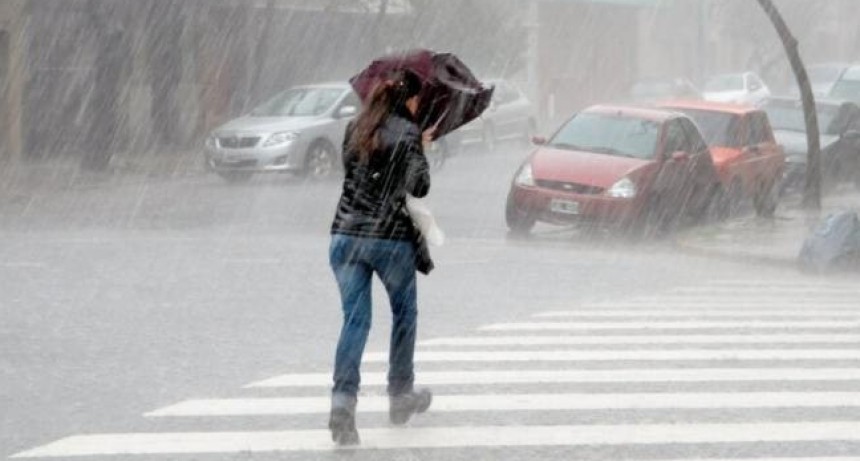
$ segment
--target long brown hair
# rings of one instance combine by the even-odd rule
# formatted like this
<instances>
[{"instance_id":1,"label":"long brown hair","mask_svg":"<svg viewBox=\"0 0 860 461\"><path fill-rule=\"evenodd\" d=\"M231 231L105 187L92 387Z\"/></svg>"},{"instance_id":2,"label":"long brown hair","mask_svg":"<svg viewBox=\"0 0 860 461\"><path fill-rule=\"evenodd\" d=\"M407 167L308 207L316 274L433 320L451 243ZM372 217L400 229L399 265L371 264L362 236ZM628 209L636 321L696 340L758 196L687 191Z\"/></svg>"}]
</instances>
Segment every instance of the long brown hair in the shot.
<instances>
[{"instance_id":1,"label":"long brown hair","mask_svg":"<svg viewBox=\"0 0 860 461\"><path fill-rule=\"evenodd\" d=\"M373 90L367 100L360 114L356 118L348 145L349 150L356 152L362 162L366 162L379 146L378 131L389 115L405 105L406 101L419 93L421 89L421 84L419 78L411 72L403 70L391 72L386 80L378 84Z\"/></svg>"}]
</instances>

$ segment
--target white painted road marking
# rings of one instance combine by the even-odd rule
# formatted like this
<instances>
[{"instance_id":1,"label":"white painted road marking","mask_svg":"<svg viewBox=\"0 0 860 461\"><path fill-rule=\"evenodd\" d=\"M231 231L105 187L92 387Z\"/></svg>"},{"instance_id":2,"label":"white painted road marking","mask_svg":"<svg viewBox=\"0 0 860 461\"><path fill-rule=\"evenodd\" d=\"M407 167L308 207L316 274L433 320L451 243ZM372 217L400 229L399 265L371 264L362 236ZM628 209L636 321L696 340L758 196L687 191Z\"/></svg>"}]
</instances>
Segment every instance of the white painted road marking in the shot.
<instances>
[{"instance_id":1,"label":"white painted road marking","mask_svg":"<svg viewBox=\"0 0 860 461\"><path fill-rule=\"evenodd\" d=\"M860 360L860 349L837 350L833 349L810 350L800 349L736 349L704 349L700 350L685 349L681 350L583 350L485 351L418 351L415 357L416 362L462 362L467 361L484 362L561 361L662 361L685 360L764 360L775 361L798 360ZM388 362L388 352L365 354L365 362Z\"/></svg>"},{"instance_id":2,"label":"white painted road marking","mask_svg":"<svg viewBox=\"0 0 860 461\"><path fill-rule=\"evenodd\" d=\"M421 384L475 385L565 383L726 383L718 392L644 392L524 394L437 394L431 411L449 415L458 412L617 410L718 410L780 408L824 408L856 413L860 405L860 392L804 392L744 391L733 384L747 382L831 382L860 381L860 366L846 368L742 368L750 360L771 361L766 366L786 366L785 360L860 360L860 302L860 290L850 285L825 287L784 283L767 287L745 283L736 285L728 284L679 289L663 297L652 296L616 303L589 303L575 310L547 312L534 316L545 321L488 325L478 337L436 339L419 343L421 347L456 346L487 347L487 350L418 350L417 362L487 362L483 367L506 361L511 369L420 372ZM660 424L556 426L500 426L361 429L362 445L356 449L441 448L522 446L607 446L649 444L778 443L810 441L840 443L860 442L860 421L805 421L728 424L686 423ZM101 434L71 437L17 454L16 458L149 454L218 454L290 451L331 451L334 447L326 430L297 430L291 431ZM331 403L322 391L319 397L279 397L189 400L145 414L151 418L198 417L236 417L258 415L326 414ZM562 369L516 370L521 362L599 361L640 362L697 360L696 368L644 369L648 363L618 363L611 369ZM331 387L331 373L288 374L250 384L244 388ZM387 412L387 396L371 395L360 398L359 412ZM655 329L702 329L732 328L720 334L666 334ZM531 346L584 346L557 350L496 350L495 346ZM759 458L755 461L847 461L859 458ZM383 386L387 380L384 372L363 373L363 384ZM366 353L365 362L388 362L388 352ZM753 328L782 328L784 332L757 334ZM595 345L617 345L616 350L587 349ZM642 350L642 345L670 345L676 347ZM613 329L634 330L621 335L606 332ZM520 336L510 331L530 331L532 336ZM575 334L592 331L587 337ZM710 365L721 368L697 368Z\"/></svg>"},{"instance_id":3,"label":"white painted road marking","mask_svg":"<svg viewBox=\"0 0 860 461\"><path fill-rule=\"evenodd\" d=\"M546 394L485 394L433 395L433 413L457 412L540 411L590 410L699 409L779 408L783 407L804 408L860 408L860 393L854 392L730 392L726 393L704 392L679 393L662 392L658 393L568 393ZM320 414L326 414L331 408L330 397L297 397L285 398L199 399L186 401L147 413L147 417L230 416ZM389 407L388 396L360 396L360 412L387 412Z\"/></svg>"},{"instance_id":4,"label":"white painted road marking","mask_svg":"<svg viewBox=\"0 0 860 461\"><path fill-rule=\"evenodd\" d=\"M664 369L560 370L495 370L420 372L419 377L422 384L429 385L472 384L476 385L489 384L605 383L704 382L736 381L743 382L768 381L837 381L860 380L860 368L838 368L834 369L818 368L787 369L777 368L711 368L679 369ZM332 383L331 373L309 373L305 374L287 374L249 384L246 388L310 387L330 387ZM362 386L381 386L387 384L387 377L385 372L363 372L362 377Z\"/></svg>"},{"instance_id":5,"label":"white painted road marking","mask_svg":"<svg viewBox=\"0 0 860 461\"><path fill-rule=\"evenodd\" d=\"M531 316L537 318L603 318L619 320L630 319L638 319L642 317L657 318L702 318L709 319L718 318L723 320L756 318L793 319L821 318L860 319L860 309L856 312L846 311L774 310L765 312L745 310L725 310L701 312L672 310L642 310L620 310L599 312L576 310L543 312Z\"/></svg>"},{"instance_id":6,"label":"white painted road marking","mask_svg":"<svg viewBox=\"0 0 860 461\"><path fill-rule=\"evenodd\" d=\"M678 312L703 313L716 311L720 312L725 309L755 311L765 314L789 309L813 312L835 311L856 313L858 308L858 300L842 301L829 301L825 304L799 300L785 300L777 302L755 302L743 301L717 302L713 300L663 299L658 300L623 301L614 303L598 302L584 303L577 307L577 312L609 312L620 310L671 309ZM560 306L561 309L569 306Z\"/></svg>"},{"instance_id":7,"label":"white painted road marking","mask_svg":"<svg viewBox=\"0 0 860 461\"><path fill-rule=\"evenodd\" d=\"M439 338L423 341L418 344L423 347L442 346L491 346L568 345L627 345L631 346L656 345L716 344L725 345L750 344L829 344L860 343L860 334L758 334L754 335L632 335L568 336L546 335L514 336L490 336Z\"/></svg>"},{"instance_id":8,"label":"white painted road marking","mask_svg":"<svg viewBox=\"0 0 860 461\"><path fill-rule=\"evenodd\" d=\"M737 303L765 308L783 305L804 305L811 308L817 306L830 304L857 306L858 302L858 297L854 295L849 296L844 294L834 293L818 293L811 295L800 293L794 293L782 295L767 293L738 293L729 292L710 295L704 295L697 293L675 293L662 296L645 296L615 301L594 301L582 304L601 304L656 303L686 302L692 306L699 305L715 305L732 306Z\"/></svg>"},{"instance_id":9,"label":"white painted road marking","mask_svg":"<svg viewBox=\"0 0 860 461\"><path fill-rule=\"evenodd\" d=\"M423 448L563 446L607 446L653 444L771 443L827 441L860 442L860 422L794 422L788 423L699 424L578 425L562 426L496 426L363 429L361 433L362 444L352 449L367 450ZM334 448L327 430L297 430L293 431L153 433L102 434L73 436L12 456L17 458L159 454L248 453L287 451L330 451Z\"/></svg>"},{"instance_id":10,"label":"white painted road marking","mask_svg":"<svg viewBox=\"0 0 860 461\"><path fill-rule=\"evenodd\" d=\"M848 285L842 286L831 286L823 289L806 286L791 286L787 285L779 286L769 286L764 284L757 286L737 285L733 286L707 285L703 286L683 287L672 289L667 294L684 293L695 293L730 294L783 295L799 294L808 295L831 294L837 295L860 296L860 291L857 287L853 287Z\"/></svg>"},{"instance_id":11,"label":"white painted road marking","mask_svg":"<svg viewBox=\"0 0 860 461\"><path fill-rule=\"evenodd\" d=\"M500 323L487 325L479 328L480 331L544 331L562 330L566 331L589 330L644 329L694 329L727 328L749 329L758 328L797 328L816 329L855 328L860 327L860 322L856 321L767 321L753 320L731 321L697 321L677 320L675 321L642 321L620 322L534 322Z\"/></svg>"}]
</instances>

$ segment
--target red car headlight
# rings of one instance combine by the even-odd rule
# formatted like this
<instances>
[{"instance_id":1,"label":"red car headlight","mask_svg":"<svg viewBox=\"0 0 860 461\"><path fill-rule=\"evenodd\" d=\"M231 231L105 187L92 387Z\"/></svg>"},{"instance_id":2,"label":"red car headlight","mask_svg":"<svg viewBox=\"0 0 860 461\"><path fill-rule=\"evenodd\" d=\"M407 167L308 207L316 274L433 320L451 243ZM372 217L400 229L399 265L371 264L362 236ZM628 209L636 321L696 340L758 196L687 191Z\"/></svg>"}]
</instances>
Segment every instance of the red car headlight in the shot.
<instances>
[{"instance_id":1,"label":"red car headlight","mask_svg":"<svg viewBox=\"0 0 860 461\"><path fill-rule=\"evenodd\" d=\"M528 162L521 167L514 180L514 184L518 186L533 187L536 185L534 179L531 165Z\"/></svg>"},{"instance_id":2,"label":"red car headlight","mask_svg":"<svg viewBox=\"0 0 860 461\"><path fill-rule=\"evenodd\" d=\"M616 198L631 199L635 197L637 193L637 188L635 183L628 177L624 177L615 183L608 189L606 193L609 197Z\"/></svg>"}]
</instances>

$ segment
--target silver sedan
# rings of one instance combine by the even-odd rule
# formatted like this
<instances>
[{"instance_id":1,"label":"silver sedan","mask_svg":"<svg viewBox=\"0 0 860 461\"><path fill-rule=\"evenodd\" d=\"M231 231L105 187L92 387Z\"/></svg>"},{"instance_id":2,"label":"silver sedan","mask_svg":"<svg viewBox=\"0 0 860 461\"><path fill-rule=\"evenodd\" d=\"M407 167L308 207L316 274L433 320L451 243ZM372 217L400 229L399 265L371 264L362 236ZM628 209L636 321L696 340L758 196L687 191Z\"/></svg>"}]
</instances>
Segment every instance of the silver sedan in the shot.
<instances>
[{"instance_id":1,"label":"silver sedan","mask_svg":"<svg viewBox=\"0 0 860 461\"><path fill-rule=\"evenodd\" d=\"M246 181L256 173L279 172L291 172L313 179L322 179L332 176L340 166L340 151L346 126L359 110L360 101L348 84L333 83L295 87L281 93L254 109L249 114L230 121L214 130L206 140L205 155L207 168L230 181Z\"/></svg>"}]
</instances>

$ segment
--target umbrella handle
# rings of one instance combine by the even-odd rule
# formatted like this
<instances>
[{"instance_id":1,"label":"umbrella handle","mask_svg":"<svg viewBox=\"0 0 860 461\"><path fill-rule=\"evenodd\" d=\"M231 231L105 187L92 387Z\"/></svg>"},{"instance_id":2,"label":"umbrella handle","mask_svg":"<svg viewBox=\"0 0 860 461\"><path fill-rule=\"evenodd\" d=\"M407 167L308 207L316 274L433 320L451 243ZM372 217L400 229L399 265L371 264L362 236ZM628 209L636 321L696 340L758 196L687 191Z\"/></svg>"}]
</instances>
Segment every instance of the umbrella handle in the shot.
<instances>
[{"instance_id":1,"label":"umbrella handle","mask_svg":"<svg viewBox=\"0 0 860 461\"><path fill-rule=\"evenodd\" d=\"M450 110L450 107L449 107L445 109L445 110L439 117L439 118L432 127L434 131L439 127L442 121L448 114Z\"/></svg>"}]
</instances>

